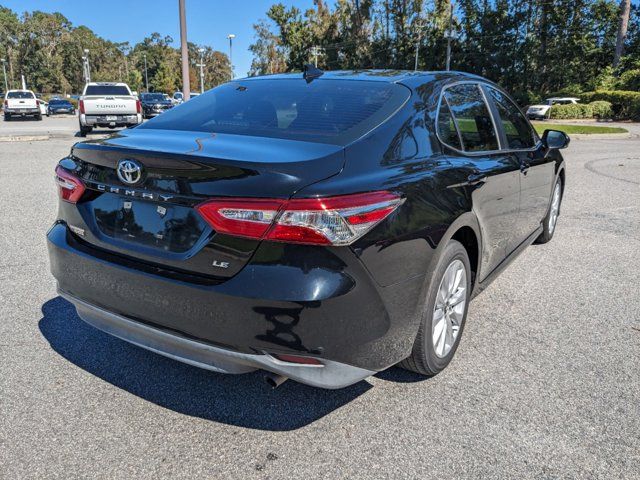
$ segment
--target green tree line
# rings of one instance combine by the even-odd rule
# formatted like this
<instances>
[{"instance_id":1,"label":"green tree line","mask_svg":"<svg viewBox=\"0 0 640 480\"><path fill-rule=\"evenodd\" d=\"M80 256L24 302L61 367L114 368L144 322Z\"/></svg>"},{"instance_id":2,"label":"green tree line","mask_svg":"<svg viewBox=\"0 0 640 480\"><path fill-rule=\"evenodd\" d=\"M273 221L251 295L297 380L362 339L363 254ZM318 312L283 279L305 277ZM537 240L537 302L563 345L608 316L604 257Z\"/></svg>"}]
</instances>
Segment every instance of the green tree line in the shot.
<instances>
[{"instance_id":1,"label":"green tree line","mask_svg":"<svg viewBox=\"0 0 640 480\"><path fill-rule=\"evenodd\" d=\"M250 74L262 74L300 70L303 64L316 61L320 68L333 70L367 68L414 69L417 49L417 68L421 70L445 70L448 29L454 33L451 43L451 69L479 74L506 86L525 104L551 92L577 92L604 89L640 90L640 7L631 5L626 36L622 36L623 56L614 59L621 11L624 4L613 0L442 0L338 0L330 5L325 0L314 0L314 8L304 11L278 3L269 8L264 19L254 25L255 41L250 48L254 56Z\"/></svg>"},{"instance_id":2,"label":"green tree line","mask_svg":"<svg viewBox=\"0 0 640 480\"><path fill-rule=\"evenodd\" d=\"M20 15L8 8L0 6L0 57L5 60L9 88L20 88L21 76L25 77L28 87L38 92L55 93L80 93L84 85L82 58L85 49L89 50L91 81L120 81L128 83L133 91L146 91L144 62L146 56L149 91L172 93L182 87L179 49L174 47L172 37L154 33L132 47L128 42L118 43L101 38L85 26L75 26L60 13L26 12ZM203 49L205 88L210 88L228 80L230 76L230 65L228 56L207 46L198 46L189 42L190 74L190 87L192 91L199 91L199 69L195 64L200 62L201 49Z\"/></svg>"}]
</instances>

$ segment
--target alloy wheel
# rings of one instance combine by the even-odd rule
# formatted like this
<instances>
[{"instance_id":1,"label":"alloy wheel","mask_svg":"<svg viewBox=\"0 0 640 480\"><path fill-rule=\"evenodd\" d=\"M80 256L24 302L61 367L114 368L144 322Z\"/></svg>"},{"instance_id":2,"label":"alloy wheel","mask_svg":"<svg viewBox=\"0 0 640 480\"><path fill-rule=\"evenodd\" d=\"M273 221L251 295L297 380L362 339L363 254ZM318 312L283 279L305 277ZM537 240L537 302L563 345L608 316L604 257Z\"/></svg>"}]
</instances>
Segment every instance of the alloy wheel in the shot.
<instances>
[{"instance_id":1,"label":"alloy wheel","mask_svg":"<svg viewBox=\"0 0 640 480\"><path fill-rule=\"evenodd\" d=\"M558 218L561 198L561 187L559 181L555 187L551 205L549 219L548 228L550 235L554 231L556 224Z\"/></svg>"},{"instance_id":2,"label":"alloy wheel","mask_svg":"<svg viewBox=\"0 0 640 480\"><path fill-rule=\"evenodd\" d=\"M461 260L456 259L451 262L447 268L440 283L433 312L432 325L432 340L435 353L439 358L446 357L452 349L460 330L464 315L467 299L467 275L465 266Z\"/></svg>"}]
</instances>

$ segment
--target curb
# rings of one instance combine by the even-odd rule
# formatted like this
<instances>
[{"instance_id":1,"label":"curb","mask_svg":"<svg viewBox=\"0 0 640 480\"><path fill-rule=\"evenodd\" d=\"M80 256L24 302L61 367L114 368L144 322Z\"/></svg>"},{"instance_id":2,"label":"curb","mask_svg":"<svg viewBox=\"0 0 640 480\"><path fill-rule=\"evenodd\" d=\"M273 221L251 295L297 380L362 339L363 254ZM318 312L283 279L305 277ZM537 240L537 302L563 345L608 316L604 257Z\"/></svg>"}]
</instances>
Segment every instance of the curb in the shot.
<instances>
[{"instance_id":1,"label":"curb","mask_svg":"<svg viewBox=\"0 0 640 480\"><path fill-rule=\"evenodd\" d=\"M15 135L11 136L0 136L0 142L19 142L40 141L50 140L50 135Z\"/></svg>"},{"instance_id":2,"label":"curb","mask_svg":"<svg viewBox=\"0 0 640 480\"><path fill-rule=\"evenodd\" d=\"M611 134L613 133L595 134L569 134L569 136L572 140L575 139L579 140L586 139L625 139L633 137L629 131L625 133L619 133Z\"/></svg>"}]
</instances>

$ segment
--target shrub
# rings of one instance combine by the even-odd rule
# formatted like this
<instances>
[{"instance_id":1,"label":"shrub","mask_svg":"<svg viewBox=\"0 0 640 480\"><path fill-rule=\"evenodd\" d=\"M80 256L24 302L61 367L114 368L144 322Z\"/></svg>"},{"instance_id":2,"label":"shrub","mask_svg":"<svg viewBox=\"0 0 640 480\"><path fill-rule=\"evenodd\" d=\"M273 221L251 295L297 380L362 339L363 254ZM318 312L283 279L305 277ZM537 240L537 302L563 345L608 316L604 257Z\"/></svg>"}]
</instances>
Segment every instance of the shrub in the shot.
<instances>
[{"instance_id":1,"label":"shrub","mask_svg":"<svg viewBox=\"0 0 640 480\"><path fill-rule=\"evenodd\" d=\"M640 92L617 90L601 90L603 91L587 92L580 95L581 99L586 102L591 102L599 100L603 100L611 103L612 113L612 117L619 119L629 119L640 120Z\"/></svg>"},{"instance_id":2,"label":"shrub","mask_svg":"<svg viewBox=\"0 0 640 480\"><path fill-rule=\"evenodd\" d=\"M602 100L597 100L588 104L591 106L593 113L593 117L603 119L607 119L611 118L613 114L612 105L610 102Z\"/></svg>"},{"instance_id":3,"label":"shrub","mask_svg":"<svg viewBox=\"0 0 640 480\"><path fill-rule=\"evenodd\" d=\"M550 118L559 119L576 119L593 118L594 112L590 104L568 104L564 105L555 105L551 107L550 114Z\"/></svg>"},{"instance_id":4,"label":"shrub","mask_svg":"<svg viewBox=\"0 0 640 480\"><path fill-rule=\"evenodd\" d=\"M636 91L640 91L640 69L632 69L634 70L629 70L621 74L616 86L622 90Z\"/></svg>"}]
</instances>

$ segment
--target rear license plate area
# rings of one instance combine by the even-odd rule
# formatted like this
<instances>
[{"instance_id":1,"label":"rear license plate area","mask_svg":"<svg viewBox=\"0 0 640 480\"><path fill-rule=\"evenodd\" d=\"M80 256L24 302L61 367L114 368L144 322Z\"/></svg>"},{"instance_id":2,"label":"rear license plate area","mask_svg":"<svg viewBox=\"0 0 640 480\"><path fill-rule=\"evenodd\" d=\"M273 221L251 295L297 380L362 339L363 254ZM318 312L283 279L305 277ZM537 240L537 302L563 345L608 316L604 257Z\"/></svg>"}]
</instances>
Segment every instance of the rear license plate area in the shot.
<instances>
[{"instance_id":1,"label":"rear license plate area","mask_svg":"<svg viewBox=\"0 0 640 480\"><path fill-rule=\"evenodd\" d=\"M118 204L118 213L114 231L115 237L122 240L129 241L168 250L171 243L173 230L171 228L174 222L174 209L170 206L132 199L120 198Z\"/></svg>"},{"instance_id":2,"label":"rear license plate area","mask_svg":"<svg viewBox=\"0 0 640 480\"><path fill-rule=\"evenodd\" d=\"M107 115L106 117L106 121L110 121L114 122L118 120L118 118L117 116Z\"/></svg>"},{"instance_id":3,"label":"rear license plate area","mask_svg":"<svg viewBox=\"0 0 640 480\"><path fill-rule=\"evenodd\" d=\"M101 233L120 242L132 244L167 252L181 253L190 250L201 237L205 227L204 222L194 209L185 206L126 197L115 194L105 193L92 201L91 205L97 226Z\"/></svg>"}]
</instances>

